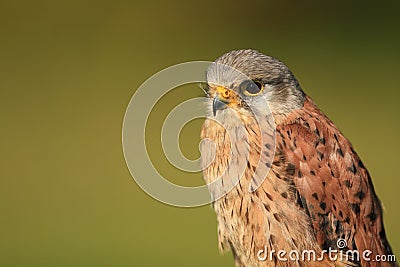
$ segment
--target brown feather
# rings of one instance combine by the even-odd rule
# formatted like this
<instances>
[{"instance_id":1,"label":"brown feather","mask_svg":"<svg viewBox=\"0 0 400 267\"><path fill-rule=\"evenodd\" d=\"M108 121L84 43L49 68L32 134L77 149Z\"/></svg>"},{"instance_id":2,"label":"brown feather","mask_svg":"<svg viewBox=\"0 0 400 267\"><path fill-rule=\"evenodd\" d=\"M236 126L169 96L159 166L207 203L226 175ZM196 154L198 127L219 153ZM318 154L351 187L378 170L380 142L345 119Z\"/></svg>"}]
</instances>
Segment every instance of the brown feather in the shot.
<instances>
[{"instance_id":1,"label":"brown feather","mask_svg":"<svg viewBox=\"0 0 400 267\"><path fill-rule=\"evenodd\" d=\"M318 256L325 249L336 248L338 238L347 241L347 249L362 252L367 249L372 251L370 258L380 255L393 255L386 237L383 222L381 204L374 190L370 176L351 144L304 92L288 67L280 61L253 50L239 50L226 53L208 68L207 77L210 86L208 94L211 98L223 100L226 105L223 110L209 112L219 119L221 124L210 118L205 121L201 134L202 138L214 141L216 149L207 142L202 143L201 152L204 165L203 174L213 199L213 206L217 215L219 244L221 251L230 248L234 255L236 266L258 267L267 266L361 266L365 267L398 266L393 262L379 262L351 259L352 263L341 259L333 261L326 257L321 261L279 261L276 255L261 262L256 256L260 250L274 251L294 251L314 250ZM248 78L262 85L259 96L246 96L240 89L243 83L248 85ZM228 98L220 96L221 91L229 91ZM237 75L236 69L248 76L243 82L243 75ZM222 67L217 64L232 67L235 71ZM244 166L244 173L240 172L240 166ZM255 114L262 118L256 121ZM260 184L259 178L266 178ZM225 193L221 198L219 193ZM228 135L227 128L232 134Z\"/></svg>"},{"instance_id":2,"label":"brown feather","mask_svg":"<svg viewBox=\"0 0 400 267\"><path fill-rule=\"evenodd\" d=\"M330 246L336 246L337 239L343 238L347 241L348 249L362 251L367 249L372 251L371 258L377 255L390 255L392 252L383 231L382 212L380 201L376 195L368 172L348 141L337 128L316 106L311 99L307 97L303 108L295 111L277 126L277 131L283 133L291 132L291 136L295 136L296 140L287 135L277 135L277 143L282 144L284 140L285 146L280 146L286 164L294 165L296 170L303 175L291 175L297 189L306 202L318 243L324 249ZM366 262L361 258L361 266L396 266L395 263L388 263ZM298 148L293 150L293 145Z\"/></svg>"}]
</instances>

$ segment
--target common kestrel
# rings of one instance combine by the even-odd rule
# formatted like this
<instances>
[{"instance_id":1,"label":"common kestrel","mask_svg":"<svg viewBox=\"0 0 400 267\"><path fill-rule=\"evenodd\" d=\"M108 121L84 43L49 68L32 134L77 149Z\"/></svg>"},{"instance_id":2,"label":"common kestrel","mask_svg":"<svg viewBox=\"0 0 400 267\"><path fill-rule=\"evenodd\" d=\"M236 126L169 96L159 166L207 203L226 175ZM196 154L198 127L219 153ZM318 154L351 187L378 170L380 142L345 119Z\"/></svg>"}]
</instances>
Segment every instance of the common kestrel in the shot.
<instances>
[{"instance_id":1,"label":"common kestrel","mask_svg":"<svg viewBox=\"0 0 400 267\"><path fill-rule=\"evenodd\" d=\"M207 70L209 115L202 128L201 137L214 141L214 146L205 145L201 146L204 179L209 185L211 194L214 199L213 206L217 215L219 244L220 249L231 248L236 266L396 266L396 262L375 262L376 256L393 254L384 230L381 204L375 192L369 173L350 143L332 122L303 91L295 77L285 64L274 58L251 49L228 52L215 61ZM289 259L291 250L300 253L312 250L317 254L317 260ZM323 251L341 249L342 253L357 250L359 255L349 253L348 257L329 258ZM256 173L264 174L258 185L255 179ZM364 250L368 257L364 258ZM286 251L279 255L280 250ZM242 75L235 74L235 70Z\"/></svg>"}]
</instances>

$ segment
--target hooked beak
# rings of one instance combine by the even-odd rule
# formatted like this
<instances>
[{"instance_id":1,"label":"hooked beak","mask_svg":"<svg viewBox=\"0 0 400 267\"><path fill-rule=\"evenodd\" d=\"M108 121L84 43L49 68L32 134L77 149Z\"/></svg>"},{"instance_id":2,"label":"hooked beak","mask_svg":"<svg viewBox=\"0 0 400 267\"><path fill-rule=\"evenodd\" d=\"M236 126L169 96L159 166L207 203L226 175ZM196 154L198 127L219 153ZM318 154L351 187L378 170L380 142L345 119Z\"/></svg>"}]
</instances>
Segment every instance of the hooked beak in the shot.
<instances>
[{"instance_id":1,"label":"hooked beak","mask_svg":"<svg viewBox=\"0 0 400 267\"><path fill-rule=\"evenodd\" d=\"M220 100L220 99L217 95L213 100L213 115L216 116L216 114L217 110L221 110L225 108L226 108L226 102Z\"/></svg>"},{"instance_id":2,"label":"hooked beak","mask_svg":"<svg viewBox=\"0 0 400 267\"><path fill-rule=\"evenodd\" d=\"M233 93L232 91L222 86L217 86L216 89L217 93L213 100L213 115L216 116L217 111L226 108L229 103L231 102Z\"/></svg>"}]
</instances>

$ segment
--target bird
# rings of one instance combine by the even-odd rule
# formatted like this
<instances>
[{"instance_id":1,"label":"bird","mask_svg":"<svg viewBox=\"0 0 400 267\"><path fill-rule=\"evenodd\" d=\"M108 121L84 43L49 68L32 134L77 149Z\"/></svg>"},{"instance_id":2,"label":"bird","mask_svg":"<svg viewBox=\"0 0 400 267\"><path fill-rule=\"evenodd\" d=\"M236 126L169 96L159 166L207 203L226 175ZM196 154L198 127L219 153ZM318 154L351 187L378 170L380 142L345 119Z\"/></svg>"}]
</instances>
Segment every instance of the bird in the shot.
<instances>
[{"instance_id":1,"label":"bird","mask_svg":"<svg viewBox=\"0 0 400 267\"><path fill-rule=\"evenodd\" d=\"M303 90L291 70L282 62L251 48L226 52L209 66L206 73L207 96L205 101L207 116L201 130L201 155L203 178L208 185L218 225L218 247L223 252L231 249L236 267L287 266L398 266L395 261L385 262L374 261L378 255L393 255L383 224L382 206L373 185L371 176L350 142L335 125ZM290 258L288 252L299 253L311 250L324 257L312 260L294 256ZM324 252L335 250L342 253L358 251L360 256L353 254L348 257L328 257ZM363 251L370 251L367 258L361 256ZM277 254L282 250L282 255Z\"/></svg>"}]
</instances>

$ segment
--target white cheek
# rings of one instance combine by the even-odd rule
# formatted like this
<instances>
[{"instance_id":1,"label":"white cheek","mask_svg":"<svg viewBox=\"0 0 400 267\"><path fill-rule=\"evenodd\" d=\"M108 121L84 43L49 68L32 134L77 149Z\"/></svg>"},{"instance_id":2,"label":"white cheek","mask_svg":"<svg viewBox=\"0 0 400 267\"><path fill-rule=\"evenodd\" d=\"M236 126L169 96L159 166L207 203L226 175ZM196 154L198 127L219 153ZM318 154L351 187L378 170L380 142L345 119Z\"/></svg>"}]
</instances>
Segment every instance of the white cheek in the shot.
<instances>
[{"instance_id":1,"label":"white cheek","mask_svg":"<svg viewBox=\"0 0 400 267\"><path fill-rule=\"evenodd\" d=\"M269 96L264 93L264 94L259 95L254 97L249 104L250 107L252 111L262 116L267 115L271 113L271 108L268 98L269 100Z\"/></svg>"}]
</instances>

